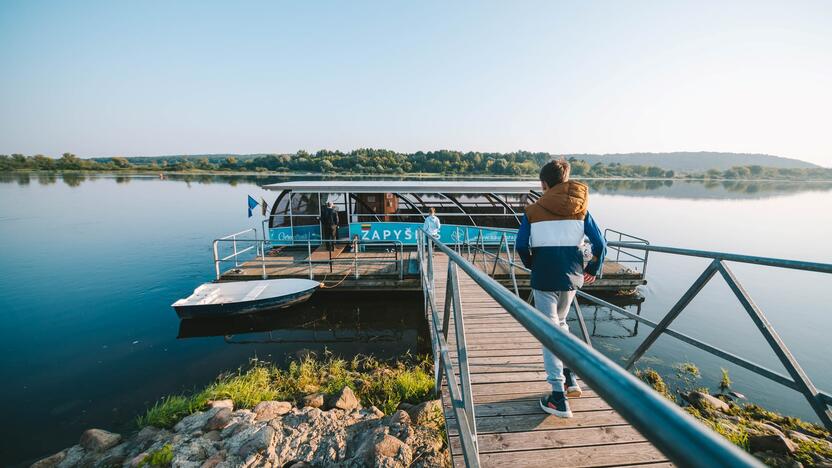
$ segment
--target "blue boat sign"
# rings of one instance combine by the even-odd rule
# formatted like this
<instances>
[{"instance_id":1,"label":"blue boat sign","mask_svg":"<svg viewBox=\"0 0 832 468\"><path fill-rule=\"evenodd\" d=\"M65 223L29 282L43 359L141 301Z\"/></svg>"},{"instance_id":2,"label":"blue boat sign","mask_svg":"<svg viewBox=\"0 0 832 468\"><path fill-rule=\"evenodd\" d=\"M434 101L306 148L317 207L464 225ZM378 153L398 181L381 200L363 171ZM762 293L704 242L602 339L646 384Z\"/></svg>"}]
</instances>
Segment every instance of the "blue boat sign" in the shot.
<instances>
[{"instance_id":1,"label":"blue boat sign","mask_svg":"<svg viewBox=\"0 0 832 468\"><path fill-rule=\"evenodd\" d=\"M422 223L390 222L371 222L367 223L349 223L348 236L345 228L339 228L339 238L347 238L352 239L357 235L360 242L395 242L407 245L415 245L417 233L423 225ZM439 236L439 240L446 244L458 244L466 240L466 236L471 241L475 241L482 233L482 242L486 244L498 244L505 233L508 243L513 243L516 237L516 230L499 230L480 227L457 225L441 225ZM320 225L308 225L306 226L282 227L269 229L269 238L271 243L275 245L288 245L294 242L311 240L316 244L321 242Z\"/></svg>"}]
</instances>

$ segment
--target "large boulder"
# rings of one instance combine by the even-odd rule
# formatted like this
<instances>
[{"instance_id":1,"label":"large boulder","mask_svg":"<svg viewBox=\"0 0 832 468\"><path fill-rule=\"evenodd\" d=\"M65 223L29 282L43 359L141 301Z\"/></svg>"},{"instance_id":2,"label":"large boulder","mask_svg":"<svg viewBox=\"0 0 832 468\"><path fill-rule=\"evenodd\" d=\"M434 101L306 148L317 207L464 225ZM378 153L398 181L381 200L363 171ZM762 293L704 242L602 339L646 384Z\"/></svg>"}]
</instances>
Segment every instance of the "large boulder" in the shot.
<instances>
[{"instance_id":1,"label":"large boulder","mask_svg":"<svg viewBox=\"0 0 832 468\"><path fill-rule=\"evenodd\" d=\"M748 439L749 447L752 453L759 452L772 452L780 454L791 454L795 452L796 448L793 442L792 442L781 434L760 434L756 435L749 435Z\"/></svg>"},{"instance_id":2,"label":"large boulder","mask_svg":"<svg viewBox=\"0 0 832 468\"><path fill-rule=\"evenodd\" d=\"M30 468L52 468L56 467L59 463L65 459L67 454L67 450L63 450L59 452L52 455L39 460L32 464Z\"/></svg>"},{"instance_id":3,"label":"large boulder","mask_svg":"<svg viewBox=\"0 0 832 468\"><path fill-rule=\"evenodd\" d=\"M278 416L281 416L291 411L293 405L291 403L283 401L263 401L256 405L253 410L256 415L256 421L267 421L273 419Z\"/></svg>"},{"instance_id":4,"label":"large boulder","mask_svg":"<svg viewBox=\"0 0 832 468\"><path fill-rule=\"evenodd\" d=\"M437 429L443 424L443 416L441 404L440 400L431 400L417 405L411 408L408 412L414 425L427 427Z\"/></svg>"},{"instance_id":5,"label":"large boulder","mask_svg":"<svg viewBox=\"0 0 832 468\"><path fill-rule=\"evenodd\" d=\"M693 391L687 394L686 399L691 405L701 410L705 410L714 409L722 411L726 411L730 409L730 406L722 400L706 393L695 391Z\"/></svg>"},{"instance_id":6,"label":"large boulder","mask_svg":"<svg viewBox=\"0 0 832 468\"><path fill-rule=\"evenodd\" d=\"M225 428L231 421L232 410L227 407L218 407L219 410L206 422L202 429L206 432L217 431Z\"/></svg>"},{"instance_id":7,"label":"large boulder","mask_svg":"<svg viewBox=\"0 0 832 468\"><path fill-rule=\"evenodd\" d=\"M227 408L233 411L234 407L233 400L229 399L225 399L221 400L209 400L206 404L209 409L218 408Z\"/></svg>"},{"instance_id":8,"label":"large boulder","mask_svg":"<svg viewBox=\"0 0 832 468\"><path fill-rule=\"evenodd\" d=\"M120 434L114 433L101 429L92 428L87 430L81 435L79 443L83 448L90 451L101 452L105 451L115 446L120 442L122 438Z\"/></svg>"},{"instance_id":9,"label":"large boulder","mask_svg":"<svg viewBox=\"0 0 832 468\"><path fill-rule=\"evenodd\" d=\"M324 393L312 393L314 394L307 395L303 397L303 406L306 407L320 408L320 407L324 406L325 401L324 400Z\"/></svg>"},{"instance_id":10,"label":"large boulder","mask_svg":"<svg viewBox=\"0 0 832 468\"><path fill-rule=\"evenodd\" d=\"M385 433L379 433L376 437L368 438L359 448L356 453L356 461L365 464L369 466L391 468L401 468L408 467L412 462L412 451L406 444L397 438Z\"/></svg>"},{"instance_id":11,"label":"large boulder","mask_svg":"<svg viewBox=\"0 0 832 468\"><path fill-rule=\"evenodd\" d=\"M359 407L360 403L351 388L346 385L342 390L335 394L330 400L328 406L331 408L335 408L348 411Z\"/></svg>"}]
</instances>

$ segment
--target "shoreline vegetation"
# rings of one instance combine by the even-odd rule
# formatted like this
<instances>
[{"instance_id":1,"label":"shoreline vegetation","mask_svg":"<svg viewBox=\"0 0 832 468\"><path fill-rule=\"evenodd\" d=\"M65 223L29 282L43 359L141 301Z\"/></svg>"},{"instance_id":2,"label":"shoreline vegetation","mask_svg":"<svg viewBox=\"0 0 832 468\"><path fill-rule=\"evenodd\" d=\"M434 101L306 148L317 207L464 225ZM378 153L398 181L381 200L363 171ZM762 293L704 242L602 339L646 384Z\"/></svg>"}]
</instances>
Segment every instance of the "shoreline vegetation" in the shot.
<instances>
[{"instance_id":1,"label":"shoreline vegetation","mask_svg":"<svg viewBox=\"0 0 832 468\"><path fill-rule=\"evenodd\" d=\"M157 467L178 466L279 466L300 468L316 466L450 467L450 458L441 406L434 393L431 357L406 355L395 361L383 362L370 357L357 357L348 361L327 354L319 359L311 354L289 363L286 369L254 359L243 369L221 375L202 390L163 397L136 419L136 432L124 436L101 429L89 429L82 434L78 444L35 462L32 467L97 466Z\"/></svg>"},{"instance_id":2,"label":"shoreline vegetation","mask_svg":"<svg viewBox=\"0 0 832 468\"><path fill-rule=\"evenodd\" d=\"M726 369L722 369L722 377L717 384L718 392L713 392L699 381L701 377L698 367L690 362L676 364L675 387L672 391L661 374L651 368L636 369L635 376L646 383L663 396L680 406L689 414L741 449L749 453L768 466L777 467L832 467L832 434L820 425L767 410L753 403L741 403L745 396L733 390L733 384Z\"/></svg>"},{"instance_id":3,"label":"shoreline vegetation","mask_svg":"<svg viewBox=\"0 0 832 468\"><path fill-rule=\"evenodd\" d=\"M161 467L191 465L214 466L270 464L293 467L327 466L450 467L448 438L440 403L433 391L432 359L428 356L404 356L397 361L383 362L370 357L357 357L348 361L327 354L319 359L312 354L290 362L285 370L254 358L246 368L223 374L200 391L163 397L136 419L136 432L125 437L102 429L90 429L82 433L79 444L35 462L32 467L97 466ZM650 368L636 370L634 375L713 430L770 467L832 467L832 435L821 426L769 411L752 403L740 403L745 397L735 391L726 369L714 393L701 383L699 369L692 363L676 364L675 387L672 391L661 374Z\"/></svg>"},{"instance_id":4,"label":"shoreline vegetation","mask_svg":"<svg viewBox=\"0 0 832 468\"><path fill-rule=\"evenodd\" d=\"M188 156L82 159L70 153L64 153L61 158L52 158L42 155L25 156L21 154L0 155L0 172L54 172L58 171L103 172L122 174L198 174L355 176L470 177L535 177L540 166L556 155L527 152L503 153L467 153L448 151L421 152L406 154L385 150L364 149L345 153L322 150L315 153L301 151L288 155L261 155L244 158L229 156L192 157ZM573 178L597 178L666 179L832 181L832 169L820 167L770 167L759 165L742 165L724 169L677 171L652 165L609 163L598 162L593 164L575 157L570 157Z\"/></svg>"}]
</instances>

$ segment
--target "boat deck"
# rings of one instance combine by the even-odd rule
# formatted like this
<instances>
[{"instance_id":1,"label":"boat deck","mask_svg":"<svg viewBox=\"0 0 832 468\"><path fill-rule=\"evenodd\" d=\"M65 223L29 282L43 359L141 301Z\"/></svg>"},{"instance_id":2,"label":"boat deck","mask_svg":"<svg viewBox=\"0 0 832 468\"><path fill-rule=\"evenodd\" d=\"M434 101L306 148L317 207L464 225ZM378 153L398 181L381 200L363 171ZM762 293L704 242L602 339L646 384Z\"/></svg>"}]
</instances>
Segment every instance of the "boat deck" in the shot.
<instances>
[{"instance_id":1,"label":"boat deck","mask_svg":"<svg viewBox=\"0 0 832 468\"><path fill-rule=\"evenodd\" d=\"M661 453L590 389L584 386L583 397L570 400L574 418L562 419L542 413L537 400L551 389L545 380L540 343L468 276L458 269L464 325L478 436L481 466L557 466L580 467L637 466L664 467L671 466L666 457ZM456 466L464 466L458 433L447 387L443 386L442 399L447 423L452 455ZM436 301L440 306L444 303L448 258L438 252L434 258ZM458 369L455 336L450 332L448 340L454 367ZM453 318L449 329L453 330Z\"/></svg>"},{"instance_id":2,"label":"boat deck","mask_svg":"<svg viewBox=\"0 0 832 468\"><path fill-rule=\"evenodd\" d=\"M332 257L325 248L317 247L310 255L307 249L276 248L267 252L265 258L259 256L249 261L241 262L221 273L219 281L234 281L263 279L264 273L267 278L308 278L318 280L329 286L339 283L337 287L343 290L421 291L416 251L387 251L383 249L354 252L337 245ZM582 288L587 291L627 292L646 282L640 273L614 261L605 261L603 268L603 276L592 285ZM463 252L464 256L492 276L503 285L511 289L515 280L519 289L528 289L530 279L528 273L516 268L514 281L505 262L495 262L495 258ZM504 251L500 257L507 260L507 255Z\"/></svg>"}]
</instances>

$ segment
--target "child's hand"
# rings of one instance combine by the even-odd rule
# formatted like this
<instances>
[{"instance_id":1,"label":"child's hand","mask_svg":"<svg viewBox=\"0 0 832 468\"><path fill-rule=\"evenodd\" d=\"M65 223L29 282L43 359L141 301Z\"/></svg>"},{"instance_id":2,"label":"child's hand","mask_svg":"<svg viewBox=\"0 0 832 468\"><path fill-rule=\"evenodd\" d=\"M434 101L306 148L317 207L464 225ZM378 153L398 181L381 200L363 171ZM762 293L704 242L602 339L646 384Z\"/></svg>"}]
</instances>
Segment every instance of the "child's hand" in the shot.
<instances>
[{"instance_id":1,"label":"child's hand","mask_svg":"<svg viewBox=\"0 0 832 468\"><path fill-rule=\"evenodd\" d=\"M596 276L585 272L583 276L584 281L584 285L590 285L595 282L596 278Z\"/></svg>"}]
</instances>

